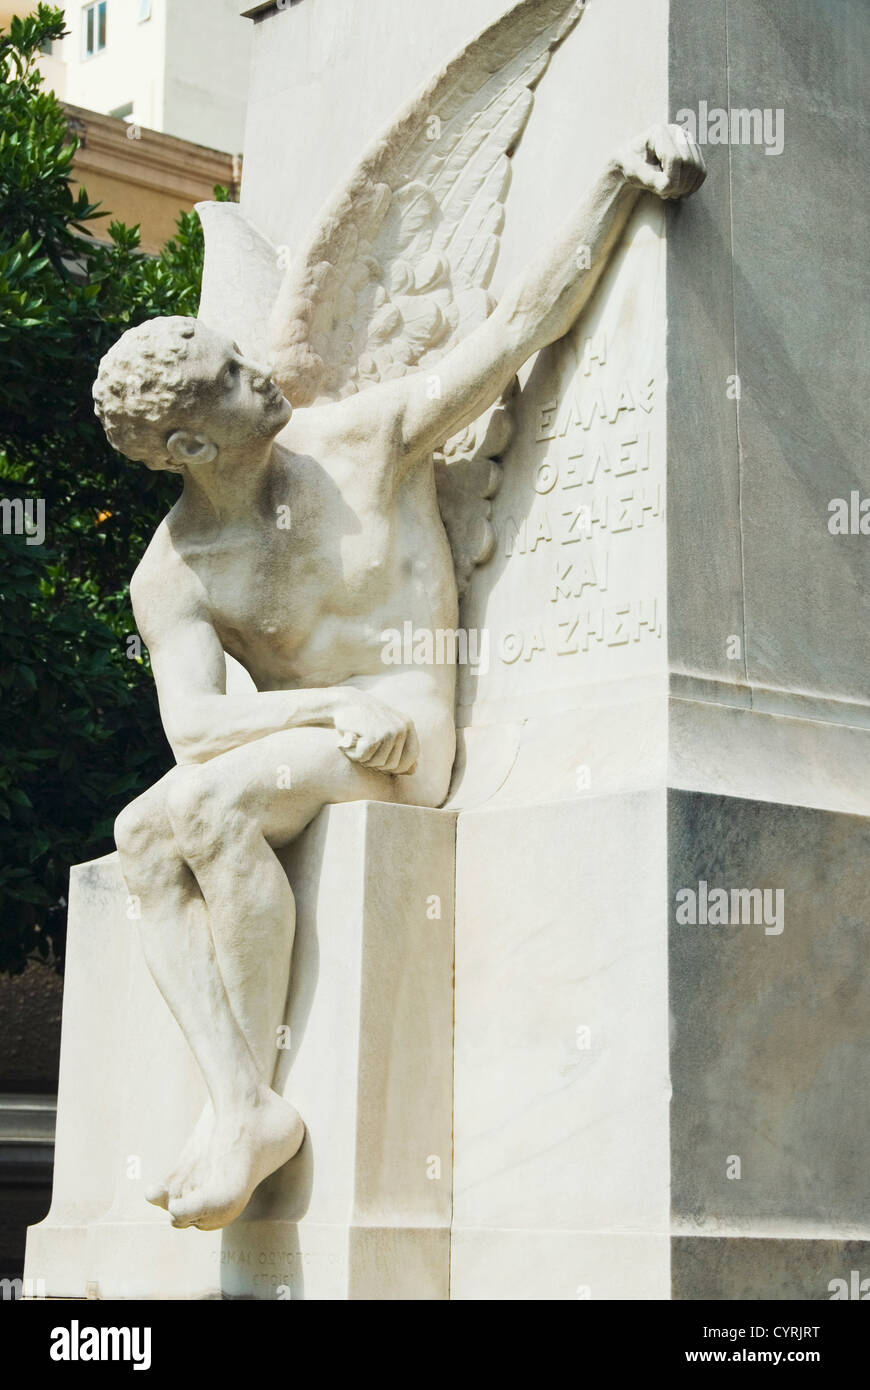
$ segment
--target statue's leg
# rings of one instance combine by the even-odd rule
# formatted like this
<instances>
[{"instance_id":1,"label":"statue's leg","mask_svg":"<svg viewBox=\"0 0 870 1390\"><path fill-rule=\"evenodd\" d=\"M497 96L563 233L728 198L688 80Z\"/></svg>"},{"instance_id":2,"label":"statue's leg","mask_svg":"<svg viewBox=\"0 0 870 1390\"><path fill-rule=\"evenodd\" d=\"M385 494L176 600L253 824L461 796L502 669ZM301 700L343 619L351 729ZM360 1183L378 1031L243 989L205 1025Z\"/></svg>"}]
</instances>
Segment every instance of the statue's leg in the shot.
<instances>
[{"instance_id":1,"label":"statue's leg","mask_svg":"<svg viewBox=\"0 0 870 1390\"><path fill-rule=\"evenodd\" d=\"M327 802L365 799L394 800L396 779L353 763L339 750L333 730L293 729L261 739L202 764L177 769L136 804L140 811L119 822L119 847L130 891L142 895L143 936L160 935L160 949L145 952L150 967L205 1072L218 1068L231 1083L231 1096L209 1084L215 1119L201 1131L205 1141L191 1164L179 1164L166 1201L177 1224L225 1225L241 1212L256 1184L292 1155L275 1140L274 1127L282 1119L262 1096L275 1068L277 1029L284 1017L294 918L293 894L273 849L292 841ZM212 981L202 1017L188 997L188 934L180 945L172 925L181 910L190 922L204 928L199 945L211 950ZM153 853L131 842L142 822L153 821L159 801L162 831L152 829ZM257 1070L257 1083L251 1088L249 1071L237 1071L240 1040ZM220 1029L202 1030L213 1009L226 1016ZM159 901L159 911L149 910L151 892ZM227 1028L236 1035L231 1049L227 1044ZM196 888L193 906L184 889ZM268 1091L278 1106L293 1109ZM151 866L146 872L139 861L145 857Z\"/></svg>"},{"instance_id":2,"label":"statue's leg","mask_svg":"<svg viewBox=\"0 0 870 1390\"><path fill-rule=\"evenodd\" d=\"M278 1056L278 1030L284 1019L295 921L295 901L284 871L273 850L293 841L326 803L361 799L394 800L396 779L353 763L338 748L334 731L316 728L298 728L264 737L202 764L180 768L167 801L176 844L193 872L206 903L220 969L233 1011L267 1082L271 1082Z\"/></svg>"},{"instance_id":3,"label":"statue's leg","mask_svg":"<svg viewBox=\"0 0 870 1390\"><path fill-rule=\"evenodd\" d=\"M141 939L147 966L193 1051L208 1088L212 1114L226 1114L237 1106L239 1093L257 1103L265 1092L284 1109L272 1116L273 1127L287 1131L281 1141L282 1152L293 1138L297 1148L304 1133L297 1112L269 1092L258 1064L234 1014L218 964L206 905L196 879L177 847L167 807L180 769L176 769L123 811L116 822L115 833L125 881L137 904ZM169 1182L148 1194L158 1205L168 1205ZM190 1147L189 1162L181 1161L176 1172L186 1171L199 1148L195 1142ZM206 1115L199 1132L211 1128Z\"/></svg>"},{"instance_id":4,"label":"statue's leg","mask_svg":"<svg viewBox=\"0 0 870 1390\"><path fill-rule=\"evenodd\" d=\"M219 1104L231 1086L226 1064L230 1061L242 1085L252 1087L260 1082L260 1073L247 1042L234 1021L216 962L206 906L195 878L177 848L166 806L176 772L172 772L122 811L115 824L115 835L125 882L135 902L146 962L161 992L178 1020L200 1064L211 1098Z\"/></svg>"}]
</instances>

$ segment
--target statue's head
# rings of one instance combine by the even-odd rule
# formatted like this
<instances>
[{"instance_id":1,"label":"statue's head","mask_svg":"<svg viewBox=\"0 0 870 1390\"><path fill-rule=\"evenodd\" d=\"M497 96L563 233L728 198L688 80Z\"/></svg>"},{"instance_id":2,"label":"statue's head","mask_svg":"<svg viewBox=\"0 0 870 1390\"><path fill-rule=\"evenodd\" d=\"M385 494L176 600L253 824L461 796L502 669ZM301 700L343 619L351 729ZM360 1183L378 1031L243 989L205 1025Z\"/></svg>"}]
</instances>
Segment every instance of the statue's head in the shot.
<instances>
[{"instance_id":1,"label":"statue's head","mask_svg":"<svg viewBox=\"0 0 870 1390\"><path fill-rule=\"evenodd\" d=\"M272 438L290 418L292 409L264 369L243 358L236 344L193 318L164 316L128 330L102 359L93 391L95 410L112 445L131 459L144 462L149 468L181 471L209 463L220 454L224 455Z\"/></svg>"}]
</instances>

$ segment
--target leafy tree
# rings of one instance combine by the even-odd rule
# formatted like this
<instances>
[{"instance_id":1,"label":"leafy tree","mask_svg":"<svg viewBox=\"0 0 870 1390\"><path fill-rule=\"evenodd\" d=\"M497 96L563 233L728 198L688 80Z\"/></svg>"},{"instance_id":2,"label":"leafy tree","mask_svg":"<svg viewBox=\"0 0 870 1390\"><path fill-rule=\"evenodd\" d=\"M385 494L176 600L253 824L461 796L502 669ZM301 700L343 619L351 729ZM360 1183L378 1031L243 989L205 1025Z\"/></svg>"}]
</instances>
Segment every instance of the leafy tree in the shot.
<instances>
[{"instance_id":1,"label":"leafy tree","mask_svg":"<svg viewBox=\"0 0 870 1390\"><path fill-rule=\"evenodd\" d=\"M0 34L0 492L4 497L45 500L46 543L29 545L27 535L0 534L0 970L19 972L33 955L62 962L69 864L111 851L113 818L124 804L172 763L162 732L145 650L137 643L126 583L157 524L175 498L178 479L131 464L111 449L93 412L91 388L101 356L126 328L160 314L197 312L203 253L202 232L195 213L180 214L175 237L156 258L140 252L138 230L113 221L95 237L92 229L105 214L70 184L75 149L62 106L44 87L34 60L44 42L64 34L62 10L43 4Z\"/></svg>"}]
</instances>

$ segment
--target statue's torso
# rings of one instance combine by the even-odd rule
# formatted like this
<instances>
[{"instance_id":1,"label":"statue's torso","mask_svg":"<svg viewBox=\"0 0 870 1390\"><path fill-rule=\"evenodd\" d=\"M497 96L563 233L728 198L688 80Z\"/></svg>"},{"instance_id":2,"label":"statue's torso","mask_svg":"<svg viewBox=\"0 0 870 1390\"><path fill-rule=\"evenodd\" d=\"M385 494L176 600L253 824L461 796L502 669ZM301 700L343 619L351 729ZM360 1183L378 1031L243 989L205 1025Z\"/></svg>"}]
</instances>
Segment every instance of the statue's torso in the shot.
<instances>
[{"instance_id":1,"label":"statue's torso","mask_svg":"<svg viewBox=\"0 0 870 1390\"><path fill-rule=\"evenodd\" d=\"M273 466L249 517L218 525L186 527L183 507L169 524L175 550L203 587L212 621L224 648L246 667L260 690L337 684L355 677L379 677L396 673L396 667L384 663L383 632L411 622L415 630L456 627L456 595L452 559L438 510L430 463L420 464L396 486L373 461L371 470L278 449ZM452 701L452 670L429 673Z\"/></svg>"}]
</instances>

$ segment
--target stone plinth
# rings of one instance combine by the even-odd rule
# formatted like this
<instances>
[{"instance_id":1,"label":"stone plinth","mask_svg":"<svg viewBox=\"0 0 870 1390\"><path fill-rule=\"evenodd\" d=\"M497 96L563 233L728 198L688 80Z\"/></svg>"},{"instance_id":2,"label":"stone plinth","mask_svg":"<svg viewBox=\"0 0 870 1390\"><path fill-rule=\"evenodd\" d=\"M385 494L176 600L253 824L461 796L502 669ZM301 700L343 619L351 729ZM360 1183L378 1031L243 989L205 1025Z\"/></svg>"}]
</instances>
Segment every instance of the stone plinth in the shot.
<instances>
[{"instance_id":1,"label":"stone plinth","mask_svg":"<svg viewBox=\"0 0 870 1390\"><path fill-rule=\"evenodd\" d=\"M462 1299L668 1298L669 1293L668 996L664 794L650 792L469 812L460 817L457 858L455 1175L452 1297Z\"/></svg>"},{"instance_id":2,"label":"stone plinth","mask_svg":"<svg viewBox=\"0 0 870 1390\"><path fill-rule=\"evenodd\" d=\"M829 1283L857 1268L870 1272L866 1155L870 1134L866 1097L870 1075L870 983L865 965L870 949L866 886L870 817L673 790L669 795L671 1068L671 1197L674 1233L673 1276L676 1297L829 1299ZM763 917L717 924L713 908L713 887L766 891ZM682 921L673 904L687 888L707 898L707 921Z\"/></svg>"},{"instance_id":3,"label":"stone plinth","mask_svg":"<svg viewBox=\"0 0 870 1390\"><path fill-rule=\"evenodd\" d=\"M293 1023L276 1082L303 1114L308 1132L299 1156L259 1188L243 1217L223 1232L173 1231L167 1214L146 1204L143 1189L171 1163L199 1111L203 1088L186 1044L145 969L115 855L74 870L63 1031L54 1195L48 1218L28 1234L27 1277L45 1278L48 1296L116 1298L446 1298L448 1289L451 1151L454 816L447 812L357 802L326 809L285 857L299 912L288 1015Z\"/></svg>"}]
</instances>

